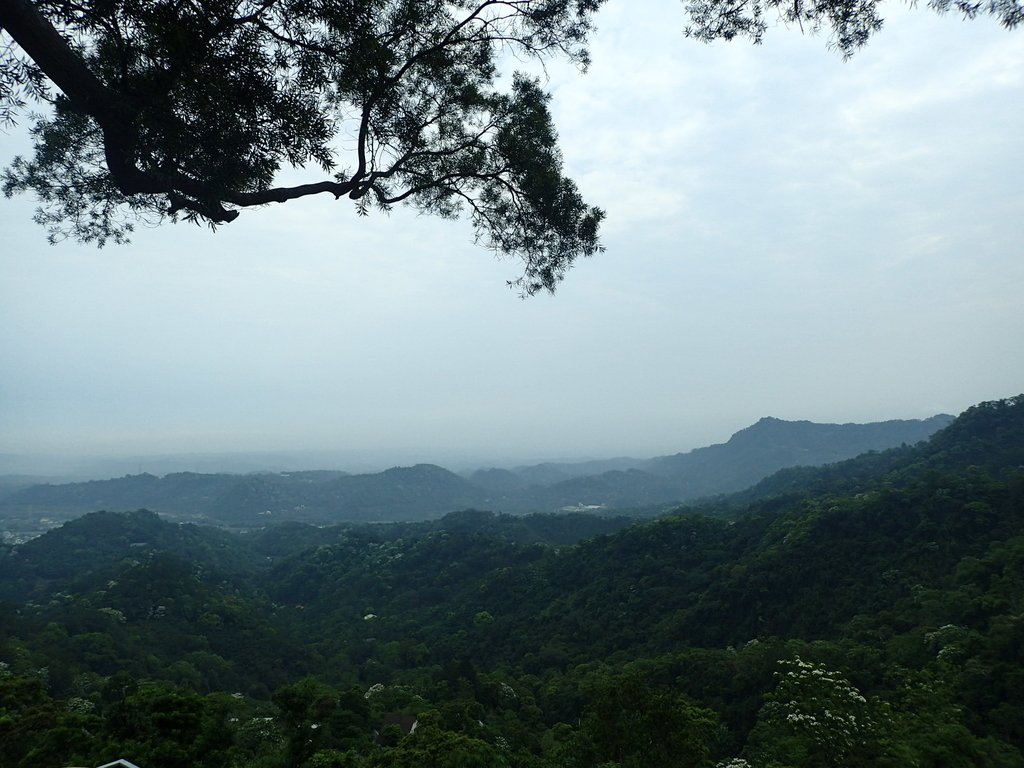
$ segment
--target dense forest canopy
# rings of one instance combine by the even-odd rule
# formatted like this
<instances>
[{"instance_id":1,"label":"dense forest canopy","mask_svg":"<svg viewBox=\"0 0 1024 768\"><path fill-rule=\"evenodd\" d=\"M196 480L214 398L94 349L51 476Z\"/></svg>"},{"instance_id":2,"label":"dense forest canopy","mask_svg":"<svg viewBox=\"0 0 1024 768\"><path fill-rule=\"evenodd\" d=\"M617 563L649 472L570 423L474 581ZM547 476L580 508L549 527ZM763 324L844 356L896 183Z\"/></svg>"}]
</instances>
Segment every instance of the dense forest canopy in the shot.
<instances>
[{"instance_id":1,"label":"dense forest canopy","mask_svg":"<svg viewBox=\"0 0 1024 768\"><path fill-rule=\"evenodd\" d=\"M791 470L745 494L606 533L587 529L588 516L519 518L469 511L424 524L317 527L294 523L241 535L167 521L149 512L92 514L0 554L0 731L10 765L97 764L122 756L142 766L368 767L442 765L543 767L652 766L1021 766L1024 746L1024 400L1023 396L972 407L925 444L876 453L819 469Z\"/></svg>"}]
</instances>

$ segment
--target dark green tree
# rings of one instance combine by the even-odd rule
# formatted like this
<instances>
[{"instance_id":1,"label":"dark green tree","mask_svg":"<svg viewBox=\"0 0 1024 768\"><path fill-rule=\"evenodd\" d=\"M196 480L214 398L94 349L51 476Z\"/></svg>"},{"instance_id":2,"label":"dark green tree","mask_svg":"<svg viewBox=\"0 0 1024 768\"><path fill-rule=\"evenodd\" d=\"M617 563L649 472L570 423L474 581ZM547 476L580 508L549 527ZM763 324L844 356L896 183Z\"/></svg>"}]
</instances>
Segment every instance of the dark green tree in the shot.
<instances>
[{"instance_id":1,"label":"dark green tree","mask_svg":"<svg viewBox=\"0 0 1024 768\"><path fill-rule=\"evenodd\" d=\"M574 758L579 768L593 768L597 766L618 766L622 768L699 768L710 764L711 747L719 732L714 712L696 706L674 691L650 687L640 674L631 672L601 682L583 716L578 740L573 750Z\"/></svg>"},{"instance_id":2,"label":"dark green tree","mask_svg":"<svg viewBox=\"0 0 1024 768\"><path fill-rule=\"evenodd\" d=\"M111 700L103 712L106 722L106 743L97 755L130 755L142 765L158 765L170 768L208 768L225 764L234 740L233 728L229 724L228 715L229 699L223 695L203 697L190 690L155 682L130 683L126 690L118 681L113 687L122 687L119 696L116 690L109 691Z\"/></svg>"},{"instance_id":3,"label":"dark green tree","mask_svg":"<svg viewBox=\"0 0 1024 768\"><path fill-rule=\"evenodd\" d=\"M368 746L371 732L368 704L362 695L351 689L339 693L314 677L307 677L293 684L282 686L273 694L273 702L278 708L286 742L285 757L287 766L301 766L317 752L343 752Z\"/></svg>"},{"instance_id":4,"label":"dark green tree","mask_svg":"<svg viewBox=\"0 0 1024 768\"><path fill-rule=\"evenodd\" d=\"M396 746L377 751L371 754L365 763L366 768L506 768L510 763L499 750L482 740L445 729L438 721L435 713L428 711L420 715L417 729L403 738Z\"/></svg>"},{"instance_id":5,"label":"dark green tree","mask_svg":"<svg viewBox=\"0 0 1024 768\"><path fill-rule=\"evenodd\" d=\"M11 768L44 764L54 765L81 764L94 747L94 735L99 721L90 703L80 699L70 701L66 703L53 700L46 692L41 678L18 677L0 672L0 764Z\"/></svg>"},{"instance_id":6,"label":"dark green tree","mask_svg":"<svg viewBox=\"0 0 1024 768\"><path fill-rule=\"evenodd\" d=\"M522 260L525 269L515 284L526 294L553 288L576 258L599 251L598 230L603 212L585 204L574 183L565 177L546 95L536 80L517 74L505 81L497 63L505 53L542 60L559 55L585 68L591 16L604 0L146 0L0 0L0 119L11 120L30 100L44 101L52 108L33 125L34 157L15 159L3 178L5 194L33 190L41 201L37 218L49 228L51 239L70 236L86 241L125 240L134 218L206 221L213 225L233 221L242 209L322 194L353 199L360 213L404 203L444 218L468 212L480 244ZM315 177L289 186L275 185L285 167L309 169Z\"/></svg>"}]
</instances>

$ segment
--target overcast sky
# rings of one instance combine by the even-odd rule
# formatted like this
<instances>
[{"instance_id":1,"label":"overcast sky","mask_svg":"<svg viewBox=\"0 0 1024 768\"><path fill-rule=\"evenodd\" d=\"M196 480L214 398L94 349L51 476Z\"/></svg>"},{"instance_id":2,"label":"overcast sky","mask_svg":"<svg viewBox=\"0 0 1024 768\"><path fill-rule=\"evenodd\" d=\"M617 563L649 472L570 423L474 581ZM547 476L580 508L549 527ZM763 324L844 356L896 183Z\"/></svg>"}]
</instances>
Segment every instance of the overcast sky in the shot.
<instances>
[{"instance_id":1,"label":"overcast sky","mask_svg":"<svg viewBox=\"0 0 1024 768\"><path fill-rule=\"evenodd\" d=\"M216 233L184 224L140 231L129 246L47 245L29 199L0 200L0 453L81 455L335 450L389 464L419 460L463 464L554 458L660 455L718 442L763 416L842 423L925 417L1024 392L1024 30L1005 32L990 17L972 21L886 5L886 28L849 62L827 49L826 40L779 26L758 47L739 41L706 46L684 38L680 3L613 0L599 16L588 74L553 65L549 85L567 168L590 202L606 208L605 252L578 265L553 296L520 300L504 281L518 276L517 266L473 245L468 224L418 217L406 209L361 220L345 204L314 198L244 214ZM0 137L2 163L27 146L18 130Z\"/></svg>"}]
</instances>

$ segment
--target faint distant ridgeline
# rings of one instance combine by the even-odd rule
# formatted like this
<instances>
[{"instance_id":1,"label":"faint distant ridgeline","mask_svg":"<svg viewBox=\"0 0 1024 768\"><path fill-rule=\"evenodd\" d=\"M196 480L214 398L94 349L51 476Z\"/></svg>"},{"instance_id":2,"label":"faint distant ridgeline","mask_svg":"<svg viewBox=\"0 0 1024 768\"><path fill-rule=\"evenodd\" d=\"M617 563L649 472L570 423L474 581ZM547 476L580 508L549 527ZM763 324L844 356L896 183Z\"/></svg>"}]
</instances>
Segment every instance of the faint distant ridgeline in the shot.
<instances>
[{"instance_id":1,"label":"faint distant ridgeline","mask_svg":"<svg viewBox=\"0 0 1024 768\"><path fill-rule=\"evenodd\" d=\"M552 463L507 469L484 469L464 477L437 466L426 464L355 475L334 471L244 474L173 473L162 477L144 474L100 481L31 486L0 498L0 519L38 515L64 520L97 510L120 511L147 509L178 519L250 528L286 520L325 523L345 521L405 521L437 518L451 511L473 508L516 513L567 510L595 512L652 507L734 492L750 487L782 468L835 463L866 452L919 443L950 423L952 416L940 415L924 420L889 421L869 424L823 424L765 418L733 435L726 443L653 459L624 458L578 463Z\"/></svg>"}]
</instances>

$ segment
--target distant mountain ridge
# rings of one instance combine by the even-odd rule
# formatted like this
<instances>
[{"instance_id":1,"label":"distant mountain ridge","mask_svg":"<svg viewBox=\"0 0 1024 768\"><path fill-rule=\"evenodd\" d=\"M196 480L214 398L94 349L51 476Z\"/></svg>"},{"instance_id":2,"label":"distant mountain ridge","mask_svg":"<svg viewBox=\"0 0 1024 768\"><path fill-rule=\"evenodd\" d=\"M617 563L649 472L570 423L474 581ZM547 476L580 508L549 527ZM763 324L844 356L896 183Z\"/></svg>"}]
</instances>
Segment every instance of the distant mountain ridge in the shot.
<instances>
[{"instance_id":1,"label":"distant mountain ridge","mask_svg":"<svg viewBox=\"0 0 1024 768\"><path fill-rule=\"evenodd\" d=\"M352 475L332 470L241 475L227 474L174 473L159 477L145 473L102 481L36 485L15 491L0 500L0 519L36 514L65 519L98 510L126 511L144 508L179 519L250 528L284 520L321 523L410 521L437 518L455 510L473 508L512 513L543 512L568 509L600 511L665 505L743 490L783 468L826 464L926 439L952 421L953 416L939 415L927 419L890 421L867 424L826 424L765 418L733 435L727 442L669 456L641 459L623 458L589 462L534 465L511 470L485 469L464 477L432 464L392 468L380 473Z\"/></svg>"},{"instance_id":2,"label":"distant mountain ridge","mask_svg":"<svg viewBox=\"0 0 1024 768\"><path fill-rule=\"evenodd\" d=\"M919 443L955 421L952 415L940 414L924 420L895 420L864 424L831 424L806 421L788 421L767 417L736 433L725 443L674 455L652 459L642 468L652 474L683 481L688 498L734 492L745 489L781 469L800 466L818 466L848 459L863 453Z\"/></svg>"}]
</instances>

